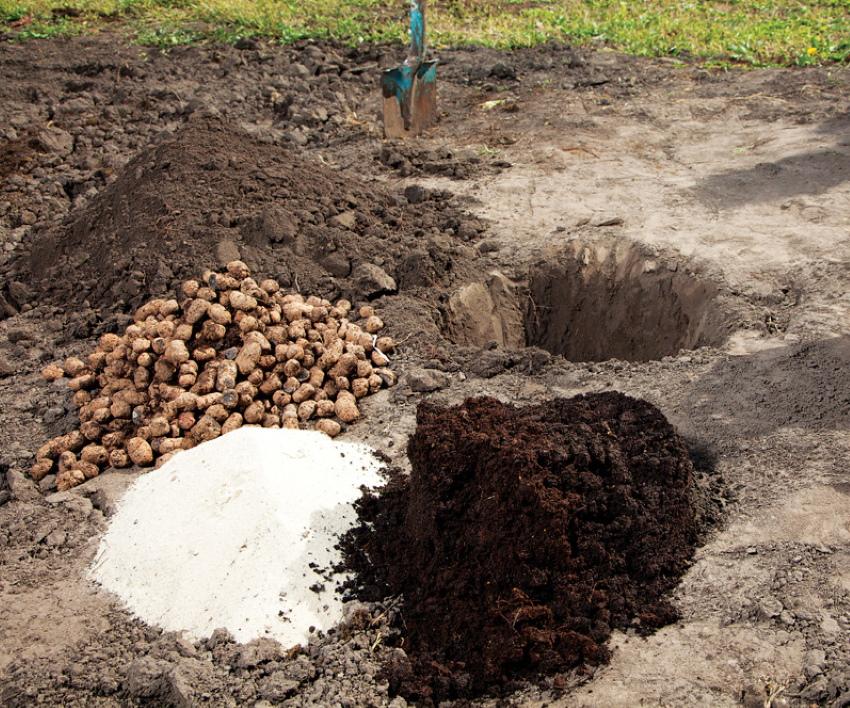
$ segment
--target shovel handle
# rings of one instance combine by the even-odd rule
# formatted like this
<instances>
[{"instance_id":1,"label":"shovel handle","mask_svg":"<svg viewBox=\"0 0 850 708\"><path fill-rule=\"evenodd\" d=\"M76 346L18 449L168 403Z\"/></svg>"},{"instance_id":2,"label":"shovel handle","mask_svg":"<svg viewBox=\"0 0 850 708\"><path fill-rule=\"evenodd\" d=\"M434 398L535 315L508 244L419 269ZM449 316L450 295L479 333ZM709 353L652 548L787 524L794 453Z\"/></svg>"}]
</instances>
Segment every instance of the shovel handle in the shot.
<instances>
[{"instance_id":1,"label":"shovel handle","mask_svg":"<svg viewBox=\"0 0 850 708\"><path fill-rule=\"evenodd\" d=\"M411 41L410 52L406 63L411 66L417 66L424 61L425 54L426 4L426 0L410 0L410 37Z\"/></svg>"}]
</instances>

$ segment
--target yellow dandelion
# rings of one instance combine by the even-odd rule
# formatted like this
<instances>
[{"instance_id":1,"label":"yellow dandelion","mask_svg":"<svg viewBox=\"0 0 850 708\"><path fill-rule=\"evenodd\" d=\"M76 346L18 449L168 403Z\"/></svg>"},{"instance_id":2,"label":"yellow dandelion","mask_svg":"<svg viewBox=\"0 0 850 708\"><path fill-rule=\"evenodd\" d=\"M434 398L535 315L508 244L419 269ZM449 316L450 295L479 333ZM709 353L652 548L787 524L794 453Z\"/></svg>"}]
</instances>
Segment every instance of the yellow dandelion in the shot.
<instances>
[{"instance_id":1,"label":"yellow dandelion","mask_svg":"<svg viewBox=\"0 0 850 708\"><path fill-rule=\"evenodd\" d=\"M814 47L809 47L807 50L807 54L810 56L815 56L818 52L818 50Z\"/></svg>"}]
</instances>

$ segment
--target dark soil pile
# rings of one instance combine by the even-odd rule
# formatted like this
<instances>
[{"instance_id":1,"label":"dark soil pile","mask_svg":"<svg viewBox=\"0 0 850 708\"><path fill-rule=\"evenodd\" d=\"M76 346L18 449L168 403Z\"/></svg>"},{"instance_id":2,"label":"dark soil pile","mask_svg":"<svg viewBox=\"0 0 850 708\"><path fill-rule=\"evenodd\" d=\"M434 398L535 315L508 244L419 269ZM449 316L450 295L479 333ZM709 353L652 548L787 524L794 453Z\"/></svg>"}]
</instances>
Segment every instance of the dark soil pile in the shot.
<instances>
[{"instance_id":1,"label":"dark soil pile","mask_svg":"<svg viewBox=\"0 0 850 708\"><path fill-rule=\"evenodd\" d=\"M354 544L364 551L351 562L359 569L362 595L403 594L407 659L388 667L392 688L408 697L429 700L464 697L509 686L514 680L607 661L605 642L614 628L634 627L647 632L676 619L676 612L663 595L675 585L692 557L697 531L693 499L693 469L685 444L657 408L614 391L518 408L487 398L469 399L462 406L446 409L423 403L419 406L417 430L408 443L413 475L393 482L379 497L367 496L361 504L362 525Z\"/></svg>"},{"instance_id":2,"label":"dark soil pile","mask_svg":"<svg viewBox=\"0 0 850 708\"><path fill-rule=\"evenodd\" d=\"M36 238L28 264L34 279L57 300L90 298L91 305L126 310L175 286L179 280L241 256L255 271L275 275L285 286L292 285L328 297L371 297L403 288L439 284L451 279L459 233L470 239L481 225L451 206L444 197L428 193L415 206L402 196L335 171L299 152L266 143L217 118L194 117L172 137L140 153L121 170L116 180L58 227Z\"/></svg>"}]
</instances>

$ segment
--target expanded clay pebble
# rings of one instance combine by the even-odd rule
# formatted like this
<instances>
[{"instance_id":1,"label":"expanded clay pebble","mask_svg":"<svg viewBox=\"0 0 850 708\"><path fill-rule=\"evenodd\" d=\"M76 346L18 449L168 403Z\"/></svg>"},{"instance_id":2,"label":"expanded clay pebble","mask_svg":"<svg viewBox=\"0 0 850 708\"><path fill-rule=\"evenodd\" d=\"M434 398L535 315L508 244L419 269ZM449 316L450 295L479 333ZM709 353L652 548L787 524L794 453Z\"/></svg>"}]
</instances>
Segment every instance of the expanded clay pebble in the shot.
<instances>
[{"instance_id":1,"label":"expanded clay pebble","mask_svg":"<svg viewBox=\"0 0 850 708\"><path fill-rule=\"evenodd\" d=\"M274 428L315 428L333 438L342 431L342 423L352 423L361 417L357 401L397 382L395 373L387 367L395 344L389 336L375 336L385 325L370 305L355 310L347 299L334 302L283 290L275 280L265 279L258 284L243 261L228 262L224 274L206 270L202 278L185 281L180 289L183 300L155 298L141 306L123 334L104 334L91 354L48 365L41 373L47 381L67 378L79 413L80 429L50 441L38 450L30 475L38 481L55 472L57 489L66 490L98 474L107 467L158 466L172 455L246 425Z\"/></svg>"}]
</instances>

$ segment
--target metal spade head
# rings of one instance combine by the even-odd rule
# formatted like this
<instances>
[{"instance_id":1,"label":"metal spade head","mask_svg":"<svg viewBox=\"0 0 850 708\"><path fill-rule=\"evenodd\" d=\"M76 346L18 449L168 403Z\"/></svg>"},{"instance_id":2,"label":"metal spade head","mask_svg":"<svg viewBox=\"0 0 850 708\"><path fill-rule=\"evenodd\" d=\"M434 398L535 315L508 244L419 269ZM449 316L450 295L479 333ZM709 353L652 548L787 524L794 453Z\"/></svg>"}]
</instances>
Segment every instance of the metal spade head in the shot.
<instances>
[{"instance_id":1,"label":"metal spade head","mask_svg":"<svg viewBox=\"0 0 850 708\"><path fill-rule=\"evenodd\" d=\"M435 123L437 118L436 97L436 61L424 61L425 51L425 10L426 0L411 0L410 32L411 44L408 57L404 63L398 67L385 71L382 77L383 111L385 136L389 138L402 138L418 135Z\"/></svg>"}]
</instances>

